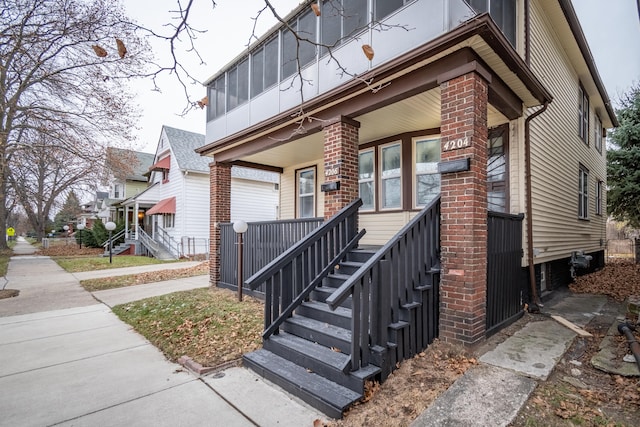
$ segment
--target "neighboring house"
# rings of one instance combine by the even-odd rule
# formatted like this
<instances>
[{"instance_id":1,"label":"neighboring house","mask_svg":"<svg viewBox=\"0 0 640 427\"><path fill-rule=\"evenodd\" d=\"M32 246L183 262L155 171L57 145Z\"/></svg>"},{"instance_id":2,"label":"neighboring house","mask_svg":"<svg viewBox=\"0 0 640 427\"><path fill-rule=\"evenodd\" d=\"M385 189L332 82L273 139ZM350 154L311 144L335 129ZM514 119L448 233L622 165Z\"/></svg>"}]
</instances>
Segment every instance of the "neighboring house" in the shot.
<instances>
[{"instance_id":1,"label":"neighboring house","mask_svg":"<svg viewBox=\"0 0 640 427\"><path fill-rule=\"evenodd\" d=\"M144 193L126 202L144 216L143 228L153 239L168 246L174 254L182 256L207 253L209 248L209 167L210 159L198 155L194 150L204 144L204 135L177 129L167 126L163 126L152 164L148 167L150 188ZM279 175L275 173L236 167L232 173L231 183L234 195L231 201L231 208L235 218L251 221L276 219L277 212Z\"/></svg>"},{"instance_id":2,"label":"neighboring house","mask_svg":"<svg viewBox=\"0 0 640 427\"><path fill-rule=\"evenodd\" d=\"M355 396L337 388L332 394L343 398L315 397L305 367L361 395L363 378L384 379L399 361L417 353L434 338L471 345L522 315L523 301L538 302L539 296L570 280L571 268L585 267L590 255L593 267L604 263L606 212L606 153L603 135L618 124L570 0L404 0L344 0L340 2L317 1L318 14L307 1L285 18L288 25L274 28L209 79L206 144L197 151L211 158L211 282L218 283L232 248L220 245L218 224L230 221L230 169L238 163L282 172L279 219L291 221L323 216L324 225L246 282L248 287L265 291L267 319L263 350L245 357L246 363L297 394L331 415L338 417ZM377 246L365 264L362 252L351 247ZM339 365L337 372L316 361L311 354ZM356 213L349 204L360 196L362 204ZM338 347L347 359L335 355L330 349ZM323 48L307 43L304 39L316 40ZM302 35L297 41L290 28Z\"/></svg>"},{"instance_id":3,"label":"neighboring house","mask_svg":"<svg viewBox=\"0 0 640 427\"><path fill-rule=\"evenodd\" d=\"M82 224L86 227L91 228L95 220L107 221L110 215L110 205L109 192L96 192L94 200L83 204L80 206L81 212L78 218L78 223Z\"/></svg>"}]
</instances>

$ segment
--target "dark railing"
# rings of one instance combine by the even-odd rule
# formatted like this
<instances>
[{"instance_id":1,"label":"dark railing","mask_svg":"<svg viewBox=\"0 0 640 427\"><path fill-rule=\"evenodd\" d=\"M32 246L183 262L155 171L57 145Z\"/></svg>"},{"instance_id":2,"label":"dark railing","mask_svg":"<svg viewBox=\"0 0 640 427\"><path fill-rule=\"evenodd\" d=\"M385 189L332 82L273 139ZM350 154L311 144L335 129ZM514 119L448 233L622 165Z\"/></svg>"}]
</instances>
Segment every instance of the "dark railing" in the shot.
<instances>
[{"instance_id":1,"label":"dark railing","mask_svg":"<svg viewBox=\"0 0 640 427\"><path fill-rule=\"evenodd\" d=\"M304 219L258 222L248 223L248 228L243 237L243 245L247 249L243 251L243 281L252 276L323 223L323 218L309 218ZM237 237L231 224L220 224L220 244L221 250L220 279L219 286L237 290L237 252L236 248ZM246 292L260 297L264 294L264 290L261 286L254 292L244 286Z\"/></svg>"},{"instance_id":2,"label":"dark railing","mask_svg":"<svg viewBox=\"0 0 640 427\"><path fill-rule=\"evenodd\" d=\"M265 285L265 330L263 334L264 339L277 332L279 327L322 281L345 256L348 251L356 246L365 231L357 232L358 209L362 204L361 200L357 199L300 241L287 250L245 282L252 290Z\"/></svg>"},{"instance_id":3,"label":"dark railing","mask_svg":"<svg viewBox=\"0 0 640 427\"><path fill-rule=\"evenodd\" d=\"M486 320L487 336L491 335L516 320L523 315L523 291L526 287L526 276L523 277L521 264L523 255L522 246L522 232L523 214L516 215L494 212L488 212L487 269L487 299Z\"/></svg>"},{"instance_id":4,"label":"dark railing","mask_svg":"<svg viewBox=\"0 0 640 427\"><path fill-rule=\"evenodd\" d=\"M326 301L333 310L352 295L352 318L351 369L356 370L370 363L371 350L386 348L389 341L389 330L401 324L409 324L409 334L402 342L402 353L398 358L407 358L425 348L433 339L437 333L438 311L438 287L440 235L440 198L439 197L420 212L334 292ZM420 306L421 314L419 321L408 312ZM426 298L421 294L425 292L429 295Z\"/></svg>"}]
</instances>

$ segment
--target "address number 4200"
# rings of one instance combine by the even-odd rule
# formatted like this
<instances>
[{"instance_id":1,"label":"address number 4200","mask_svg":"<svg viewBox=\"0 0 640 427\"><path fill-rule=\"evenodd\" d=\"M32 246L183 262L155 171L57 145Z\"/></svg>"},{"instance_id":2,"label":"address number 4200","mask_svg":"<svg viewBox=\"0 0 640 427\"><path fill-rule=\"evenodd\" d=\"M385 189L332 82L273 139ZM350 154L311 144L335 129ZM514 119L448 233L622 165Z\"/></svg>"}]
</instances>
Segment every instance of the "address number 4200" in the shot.
<instances>
[{"instance_id":1,"label":"address number 4200","mask_svg":"<svg viewBox=\"0 0 640 427\"><path fill-rule=\"evenodd\" d=\"M467 137L463 137L465 138L461 138L450 140L444 143L443 150L443 151L447 151L459 149L466 148L471 146L471 142L469 138Z\"/></svg>"}]
</instances>

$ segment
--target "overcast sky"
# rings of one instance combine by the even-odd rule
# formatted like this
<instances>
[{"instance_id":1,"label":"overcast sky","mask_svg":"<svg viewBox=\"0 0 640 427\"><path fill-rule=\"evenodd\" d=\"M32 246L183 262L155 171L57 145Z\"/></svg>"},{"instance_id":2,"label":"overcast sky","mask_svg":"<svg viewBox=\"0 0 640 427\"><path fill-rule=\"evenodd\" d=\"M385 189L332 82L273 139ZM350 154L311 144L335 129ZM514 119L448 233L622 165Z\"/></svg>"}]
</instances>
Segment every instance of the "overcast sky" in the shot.
<instances>
[{"instance_id":1,"label":"overcast sky","mask_svg":"<svg viewBox=\"0 0 640 427\"><path fill-rule=\"evenodd\" d=\"M635 0L572 0L603 82L614 105L619 96L640 80L640 22ZM199 35L195 44L207 65L201 65L192 54L183 53L179 60L199 81L204 81L240 53L247 45L254 23L253 19L264 4L263 0L220 0L215 10L211 10L211 0L196 0L190 21L194 27L207 30L206 34ZM159 80L162 93L154 92L151 82L141 82L135 85L144 114L140 124L138 151L155 152L162 124L204 134L205 130L205 110L192 111L184 117L179 116L186 102L182 90L172 76L165 76ZM170 10L175 10L176 0L125 0L128 13L140 23L157 31L168 31L162 25L171 20ZM271 0L280 15L286 15L298 4L300 0ZM267 10L258 21L256 34L260 36L276 23ZM200 85L194 85L187 88L195 100L205 96L205 88ZM167 45L155 45L157 56L166 58ZM606 13L602 8L606 2Z\"/></svg>"}]
</instances>

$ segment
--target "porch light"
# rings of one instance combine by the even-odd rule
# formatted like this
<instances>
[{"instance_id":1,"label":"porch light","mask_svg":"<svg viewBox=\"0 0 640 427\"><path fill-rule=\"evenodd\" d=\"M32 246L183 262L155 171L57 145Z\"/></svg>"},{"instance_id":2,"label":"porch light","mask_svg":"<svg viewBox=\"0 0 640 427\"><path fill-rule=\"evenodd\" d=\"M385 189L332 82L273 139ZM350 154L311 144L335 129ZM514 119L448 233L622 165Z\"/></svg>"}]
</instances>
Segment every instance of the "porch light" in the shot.
<instances>
[{"instance_id":1,"label":"porch light","mask_svg":"<svg viewBox=\"0 0 640 427\"><path fill-rule=\"evenodd\" d=\"M116 224L114 222L110 221L105 224L105 228L108 230L109 234L109 262L111 265L112 261L112 231L116 228Z\"/></svg>"},{"instance_id":2,"label":"porch light","mask_svg":"<svg viewBox=\"0 0 640 427\"><path fill-rule=\"evenodd\" d=\"M82 231L84 230L85 226L84 224L80 223L78 223L76 227L79 232L79 247L81 250L82 246Z\"/></svg>"},{"instance_id":3,"label":"porch light","mask_svg":"<svg viewBox=\"0 0 640 427\"><path fill-rule=\"evenodd\" d=\"M139 220L143 219L144 215L144 212L140 211L139 211L137 215Z\"/></svg>"},{"instance_id":4,"label":"porch light","mask_svg":"<svg viewBox=\"0 0 640 427\"><path fill-rule=\"evenodd\" d=\"M237 256L237 273L238 301L242 301L243 295L242 296L243 288L242 290L243 267L243 234L248 230L248 224L242 220L238 220L233 222L233 229L237 236L237 243L238 247Z\"/></svg>"}]
</instances>

